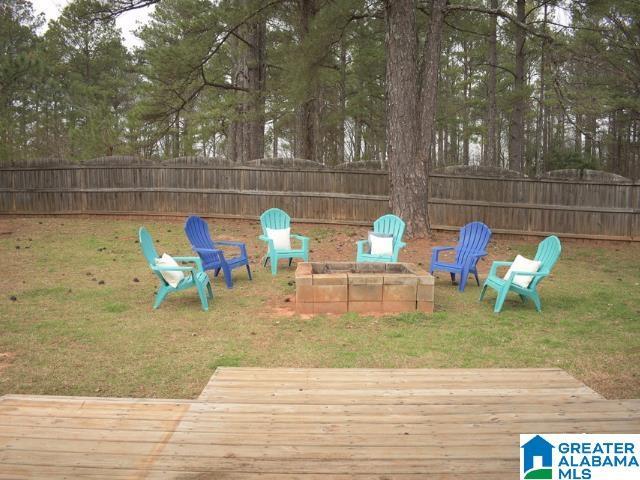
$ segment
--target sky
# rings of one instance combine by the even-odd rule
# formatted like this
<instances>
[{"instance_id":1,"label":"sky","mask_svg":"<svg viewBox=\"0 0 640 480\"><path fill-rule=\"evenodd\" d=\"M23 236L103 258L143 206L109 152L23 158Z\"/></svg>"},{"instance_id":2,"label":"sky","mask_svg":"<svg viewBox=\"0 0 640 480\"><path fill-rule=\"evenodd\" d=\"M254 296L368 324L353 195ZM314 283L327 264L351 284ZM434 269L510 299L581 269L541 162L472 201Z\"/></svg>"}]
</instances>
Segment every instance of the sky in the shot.
<instances>
[{"instance_id":1,"label":"sky","mask_svg":"<svg viewBox=\"0 0 640 480\"><path fill-rule=\"evenodd\" d=\"M124 38L124 44L130 51L135 47L140 47L143 43L132 33L137 29L139 25L145 24L154 7L148 7L143 9L139 9L124 13L117 18L116 23L121 30ZM33 7L35 14L44 13L47 21L57 19L65 5L70 2L68 0L32 0Z\"/></svg>"}]
</instances>

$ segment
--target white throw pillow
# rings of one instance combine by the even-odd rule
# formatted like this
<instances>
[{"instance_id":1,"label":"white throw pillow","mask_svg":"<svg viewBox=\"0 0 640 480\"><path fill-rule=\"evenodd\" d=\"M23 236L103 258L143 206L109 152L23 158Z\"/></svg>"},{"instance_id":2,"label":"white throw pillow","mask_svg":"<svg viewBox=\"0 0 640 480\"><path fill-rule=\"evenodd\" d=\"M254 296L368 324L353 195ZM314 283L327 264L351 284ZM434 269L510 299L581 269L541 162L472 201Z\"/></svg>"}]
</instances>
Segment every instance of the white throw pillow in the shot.
<instances>
[{"instance_id":1,"label":"white throw pillow","mask_svg":"<svg viewBox=\"0 0 640 480\"><path fill-rule=\"evenodd\" d=\"M536 273L539 269L541 265L541 261L530 260L518 254L503 279L508 279L512 271L516 271L519 272ZM523 288L527 288L534 279L532 276L516 275L512 283L517 285Z\"/></svg>"},{"instance_id":2,"label":"white throw pillow","mask_svg":"<svg viewBox=\"0 0 640 480\"><path fill-rule=\"evenodd\" d=\"M267 236L269 239L273 240L274 248L279 251L286 250L291 250L290 232L290 228L280 229L274 229L266 228Z\"/></svg>"},{"instance_id":3,"label":"white throw pillow","mask_svg":"<svg viewBox=\"0 0 640 480\"><path fill-rule=\"evenodd\" d=\"M391 256L393 253L393 235L387 235L383 234L369 233L369 240L371 247L371 255L380 256Z\"/></svg>"},{"instance_id":4,"label":"white throw pillow","mask_svg":"<svg viewBox=\"0 0 640 480\"><path fill-rule=\"evenodd\" d=\"M161 271L160 273L168 284L174 288L183 280L185 276L183 271ZM181 266L169 255L165 253L161 257L156 259L156 266L170 266L174 267Z\"/></svg>"}]
</instances>

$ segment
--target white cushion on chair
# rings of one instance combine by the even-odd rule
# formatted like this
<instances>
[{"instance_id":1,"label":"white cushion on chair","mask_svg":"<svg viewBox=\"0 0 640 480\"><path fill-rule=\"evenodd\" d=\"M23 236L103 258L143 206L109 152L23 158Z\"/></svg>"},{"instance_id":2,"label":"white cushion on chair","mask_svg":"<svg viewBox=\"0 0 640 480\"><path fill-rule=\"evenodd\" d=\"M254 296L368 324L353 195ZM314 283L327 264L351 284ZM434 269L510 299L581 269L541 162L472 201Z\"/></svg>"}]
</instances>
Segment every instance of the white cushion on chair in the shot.
<instances>
[{"instance_id":1,"label":"white cushion on chair","mask_svg":"<svg viewBox=\"0 0 640 480\"><path fill-rule=\"evenodd\" d=\"M371 246L371 255L380 256L391 256L393 253L393 235L381 234L370 232L369 235L369 242Z\"/></svg>"},{"instance_id":2,"label":"white cushion on chair","mask_svg":"<svg viewBox=\"0 0 640 480\"><path fill-rule=\"evenodd\" d=\"M267 237L273 241L275 249L280 251L285 250L291 250L290 228L280 229L274 229L266 228Z\"/></svg>"},{"instance_id":3,"label":"white cushion on chair","mask_svg":"<svg viewBox=\"0 0 640 480\"><path fill-rule=\"evenodd\" d=\"M179 283L185 278L184 271L159 271L165 280L171 287L176 288ZM164 266L179 267L180 265L168 254L164 253L161 257L156 259L156 266Z\"/></svg>"},{"instance_id":4,"label":"white cushion on chair","mask_svg":"<svg viewBox=\"0 0 640 480\"><path fill-rule=\"evenodd\" d=\"M507 281L512 271L522 272L535 273L540 269L541 261L530 260L518 254L504 277ZM535 277L522 275L516 275L514 278L512 283L524 288L528 288L528 287Z\"/></svg>"}]
</instances>

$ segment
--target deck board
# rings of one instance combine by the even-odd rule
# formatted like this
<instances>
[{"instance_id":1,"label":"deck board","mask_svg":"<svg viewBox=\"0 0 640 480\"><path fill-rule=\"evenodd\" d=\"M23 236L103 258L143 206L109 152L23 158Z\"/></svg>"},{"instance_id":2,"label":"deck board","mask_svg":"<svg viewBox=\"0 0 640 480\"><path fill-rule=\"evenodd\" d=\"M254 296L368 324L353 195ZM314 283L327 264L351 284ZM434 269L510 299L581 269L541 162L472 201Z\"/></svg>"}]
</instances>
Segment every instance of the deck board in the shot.
<instances>
[{"instance_id":1,"label":"deck board","mask_svg":"<svg viewBox=\"0 0 640 480\"><path fill-rule=\"evenodd\" d=\"M428 478L446 480L470 476L481 480L517 477L520 433L640 433L640 400L606 400L561 369L291 369L219 368L197 400L170 400L11 395L0 397L0 478L128 478L132 479L203 478L245 479L326 478Z\"/></svg>"}]
</instances>

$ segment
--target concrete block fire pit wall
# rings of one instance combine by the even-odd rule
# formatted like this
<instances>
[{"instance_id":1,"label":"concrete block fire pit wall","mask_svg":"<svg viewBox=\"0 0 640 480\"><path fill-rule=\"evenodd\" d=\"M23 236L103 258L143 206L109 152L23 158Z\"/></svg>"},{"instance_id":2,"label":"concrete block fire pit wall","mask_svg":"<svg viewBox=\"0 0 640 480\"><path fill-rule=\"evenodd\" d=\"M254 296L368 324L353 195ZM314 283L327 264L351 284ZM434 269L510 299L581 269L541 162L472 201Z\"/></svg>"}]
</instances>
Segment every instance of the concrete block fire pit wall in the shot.
<instances>
[{"instance_id":1,"label":"concrete block fire pit wall","mask_svg":"<svg viewBox=\"0 0 640 480\"><path fill-rule=\"evenodd\" d=\"M395 313L417 311L432 313L434 306L434 277L414 264L400 263L304 262L299 263L295 273L296 289L296 309L299 314L317 314L324 313L341 314L349 311L361 313Z\"/></svg>"}]
</instances>

